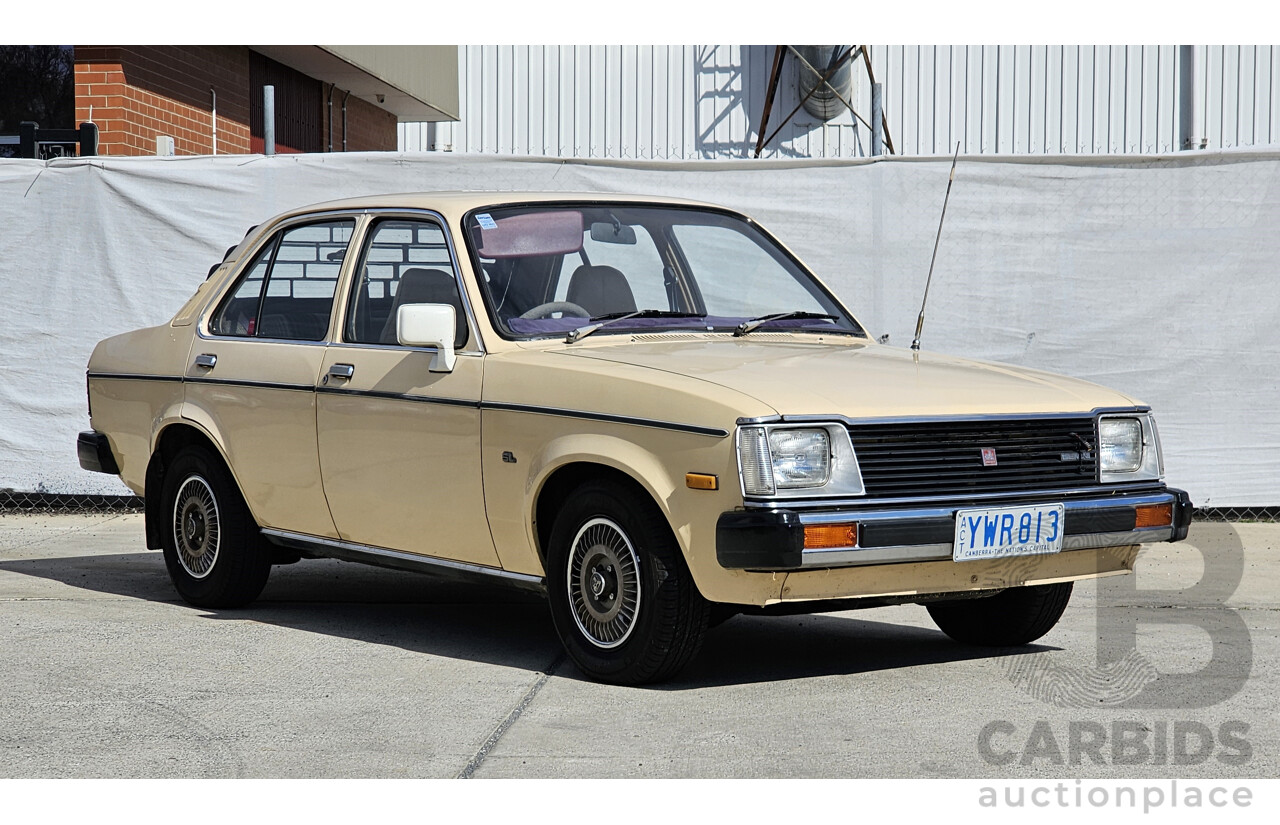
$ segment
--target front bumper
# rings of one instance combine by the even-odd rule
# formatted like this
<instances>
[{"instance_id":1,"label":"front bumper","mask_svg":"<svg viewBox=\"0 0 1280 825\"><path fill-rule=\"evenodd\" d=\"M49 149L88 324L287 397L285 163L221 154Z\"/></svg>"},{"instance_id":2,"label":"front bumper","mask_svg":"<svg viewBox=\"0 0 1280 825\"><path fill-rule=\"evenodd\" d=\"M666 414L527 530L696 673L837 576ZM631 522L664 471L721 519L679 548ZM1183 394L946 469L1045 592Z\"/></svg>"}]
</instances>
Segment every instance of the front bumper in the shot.
<instances>
[{"instance_id":1,"label":"front bumper","mask_svg":"<svg viewBox=\"0 0 1280 825\"><path fill-rule=\"evenodd\" d=\"M717 560L723 568L765 571L786 571L942 560L952 558L956 512L974 505L951 505L881 508L870 505L864 507L821 510L747 510L722 513L717 524ZM1193 507L1186 492L1170 488L1062 499L1065 515L1064 551L1182 540L1186 537ZM857 545L809 550L804 547L804 526L858 522ZM1164 526L1136 528L1136 508L1143 505L1172 505L1172 522ZM999 506L995 501L983 506Z\"/></svg>"}]
</instances>

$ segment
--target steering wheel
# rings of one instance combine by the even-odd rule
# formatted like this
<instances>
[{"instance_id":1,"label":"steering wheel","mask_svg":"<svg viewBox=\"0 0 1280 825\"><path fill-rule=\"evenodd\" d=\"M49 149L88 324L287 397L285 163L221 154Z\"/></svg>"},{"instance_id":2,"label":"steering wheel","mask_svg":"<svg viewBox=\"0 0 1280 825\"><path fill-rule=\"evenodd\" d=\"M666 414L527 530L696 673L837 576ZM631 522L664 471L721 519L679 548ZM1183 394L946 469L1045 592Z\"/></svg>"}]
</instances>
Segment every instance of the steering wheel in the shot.
<instances>
[{"instance_id":1,"label":"steering wheel","mask_svg":"<svg viewBox=\"0 0 1280 825\"><path fill-rule=\"evenodd\" d=\"M591 313L576 303L565 301L552 301L535 306L518 316L521 319L541 319L551 317L554 313L559 312L566 316L589 318Z\"/></svg>"}]
</instances>

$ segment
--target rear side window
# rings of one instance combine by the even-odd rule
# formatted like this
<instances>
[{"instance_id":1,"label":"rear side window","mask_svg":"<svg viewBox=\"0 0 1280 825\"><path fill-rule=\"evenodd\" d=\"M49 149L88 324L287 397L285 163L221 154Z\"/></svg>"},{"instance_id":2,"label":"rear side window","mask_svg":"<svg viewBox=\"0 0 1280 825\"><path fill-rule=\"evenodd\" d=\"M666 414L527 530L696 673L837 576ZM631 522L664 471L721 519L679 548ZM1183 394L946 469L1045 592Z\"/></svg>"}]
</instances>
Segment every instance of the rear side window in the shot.
<instances>
[{"instance_id":1,"label":"rear side window","mask_svg":"<svg viewBox=\"0 0 1280 825\"><path fill-rule=\"evenodd\" d=\"M211 332L220 335L311 341L323 340L328 328L338 276L354 229L354 219L347 219L291 227L276 234L254 259L231 294L215 314L210 326Z\"/></svg>"}]
</instances>

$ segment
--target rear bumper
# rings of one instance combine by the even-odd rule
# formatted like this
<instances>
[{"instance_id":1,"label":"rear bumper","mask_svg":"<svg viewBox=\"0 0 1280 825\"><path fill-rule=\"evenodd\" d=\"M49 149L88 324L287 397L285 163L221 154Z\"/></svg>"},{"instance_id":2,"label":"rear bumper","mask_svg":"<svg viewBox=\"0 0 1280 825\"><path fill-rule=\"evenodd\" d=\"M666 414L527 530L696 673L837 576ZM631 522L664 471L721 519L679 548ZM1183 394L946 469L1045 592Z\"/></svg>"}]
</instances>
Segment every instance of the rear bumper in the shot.
<instances>
[{"instance_id":1,"label":"rear bumper","mask_svg":"<svg viewBox=\"0 0 1280 825\"><path fill-rule=\"evenodd\" d=\"M956 511L965 507L957 506L877 508L873 507L823 510L747 510L722 513L717 524L717 560L723 568L768 571L784 571L943 560L952 558ZM1186 537L1193 507L1188 495L1182 490L1164 488L1150 491L1063 500L1065 523L1063 551L1181 540ZM858 543L852 546L826 549L804 549L804 526L858 522ZM1136 508L1142 505L1172 505L1172 524L1155 527L1136 528Z\"/></svg>"},{"instance_id":2,"label":"rear bumper","mask_svg":"<svg viewBox=\"0 0 1280 825\"><path fill-rule=\"evenodd\" d=\"M77 450L80 466L86 470L115 475L119 475L120 471L118 464L112 452L106 435L93 431L83 431L78 434L77 445Z\"/></svg>"}]
</instances>

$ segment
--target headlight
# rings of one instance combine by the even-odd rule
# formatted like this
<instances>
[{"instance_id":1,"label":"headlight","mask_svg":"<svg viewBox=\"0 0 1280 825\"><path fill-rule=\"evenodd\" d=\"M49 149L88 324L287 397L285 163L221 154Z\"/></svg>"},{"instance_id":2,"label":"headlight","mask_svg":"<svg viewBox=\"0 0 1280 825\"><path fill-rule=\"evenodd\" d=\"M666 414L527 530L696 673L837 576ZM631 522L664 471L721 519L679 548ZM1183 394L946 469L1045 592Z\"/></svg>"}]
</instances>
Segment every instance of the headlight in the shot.
<instances>
[{"instance_id":1,"label":"headlight","mask_svg":"<svg viewBox=\"0 0 1280 825\"><path fill-rule=\"evenodd\" d=\"M803 427L779 425L745 426L738 430L738 455L743 494L747 496L768 496L791 497L845 495L862 495L864 491L861 476L848 434L843 426L834 424Z\"/></svg>"},{"instance_id":2,"label":"headlight","mask_svg":"<svg viewBox=\"0 0 1280 825\"><path fill-rule=\"evenodd\" d=\"M774 483L778 489L791 489L824 486L829 479L831 463L830 436L825 429L812 429L784 430L780 429L768 432L768 441L773 470Z\"/></svg>"},{"instance_id":3,"label":"headlight","mask_svg":"<svg viewBox=\"0 0 1280 825\"><path fill-rule=\"evenodd\" d=\"M1136 418L1106 418L1099 421L1099 446L1102 472L1128 473L1135 472L1141 467L1143 454L1143 444L1141 422Z\"/></svg>"},{"instance_id":4,"label":"headlight","mask_svg":"<svg viewBox=\"0 0 1280 825\"><path fill-rule=\"evenodd\" d=\"M1112 415L1100 417L1098 427L1101 482L1116 482L1146 480L1157 480L1163 477L1163 467L1159 441L1154 419L1149 413L1133 415Z\"/></svg>"}]
</instances>

